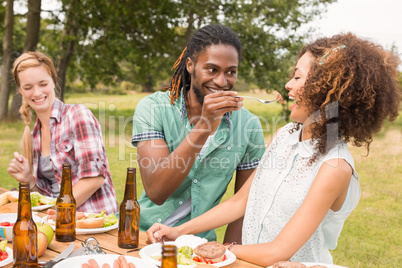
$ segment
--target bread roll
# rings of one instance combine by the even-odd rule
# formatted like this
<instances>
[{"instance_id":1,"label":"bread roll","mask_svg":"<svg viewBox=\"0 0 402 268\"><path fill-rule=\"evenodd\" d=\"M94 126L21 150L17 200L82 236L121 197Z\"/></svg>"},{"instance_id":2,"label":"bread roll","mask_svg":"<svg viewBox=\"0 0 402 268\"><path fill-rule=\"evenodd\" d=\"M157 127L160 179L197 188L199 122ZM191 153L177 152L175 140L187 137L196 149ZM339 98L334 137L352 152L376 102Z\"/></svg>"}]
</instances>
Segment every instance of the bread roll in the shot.
<instances>
[{"instance_id":1,"label":"bread roll","mask_svg":"<svg viewBox=\"0 0 402 268\"><path fill-rule=\"evenodd\" d=\"M0 207L0 214L13 213L17 213L18 211L18 202L11 202L13 203L8 203Z\"/></svg>"},{"instance_id":2,"label":"bread roll","mask_svg":"<svg viewBox=\"0 0 402 268\"><path fill-rule=\"evenodd\" d=\"M102 228L104 223L104 218L102 217L98 217L100 218L94 218L78 220L76 222L76 228L83 229L100 228Z\"/></svg>"},{"instance_id":3,"label":"bread roll","mask_svg":"<svg viewBox=\"0 0 402 268\"><path fill-rule=\"evenodd\" d=\"M10 191L8 192L7 193L7 198L8 198L10 202L18 202L18 197L19 193L16 191Z\"/></svg>"},{"instance_id":4,"label":"bread roll","mask_svg":"<svg viewBox=\"0 0 402 268\"><path fill-rule=\"evenodd\" d=\"M7 192L0 195L0 206L5 205L3 204L9 203L9 200L7 196Z\"/></svg>"}]
</instances>

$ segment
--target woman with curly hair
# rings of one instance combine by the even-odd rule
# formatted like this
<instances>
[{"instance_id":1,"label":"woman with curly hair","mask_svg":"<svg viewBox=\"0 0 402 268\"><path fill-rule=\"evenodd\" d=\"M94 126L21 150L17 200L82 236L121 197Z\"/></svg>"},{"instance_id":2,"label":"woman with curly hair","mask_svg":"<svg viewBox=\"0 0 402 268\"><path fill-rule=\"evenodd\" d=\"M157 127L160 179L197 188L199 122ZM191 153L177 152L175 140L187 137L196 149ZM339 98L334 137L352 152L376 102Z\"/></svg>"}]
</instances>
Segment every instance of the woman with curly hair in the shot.
<instances>
[{"instance_id":1,"label":"woman with curly hair","mask_svg":"<svg viewBox=\"0 0 402 268\"><path fill-rule=\"evenodd\" d=\"M157 224L150 228L147 233L151 242L174 239L182 234L195 234L224 225L244 216L242 244L230 248L238 258L264 266L268 266L280 261L295 261L329 263L333 262L329 249L335 248L345 220L356 206L360 197L360 188L352 157L347 147L348 142L356 146L365 146L368 152L374 134L380 130L384 119L394 120L397 116L400 103L400 93L397 79L399 59L379 46L350 34L344 34L318 40L308 45L301 51L291 79L286 85L290 98L297 100L290 108L291 112L290 117L293 122L278 130L260 162L258 168L237 194L204 214L180 226L172 228Z\"/></svg>"}]
</instances>

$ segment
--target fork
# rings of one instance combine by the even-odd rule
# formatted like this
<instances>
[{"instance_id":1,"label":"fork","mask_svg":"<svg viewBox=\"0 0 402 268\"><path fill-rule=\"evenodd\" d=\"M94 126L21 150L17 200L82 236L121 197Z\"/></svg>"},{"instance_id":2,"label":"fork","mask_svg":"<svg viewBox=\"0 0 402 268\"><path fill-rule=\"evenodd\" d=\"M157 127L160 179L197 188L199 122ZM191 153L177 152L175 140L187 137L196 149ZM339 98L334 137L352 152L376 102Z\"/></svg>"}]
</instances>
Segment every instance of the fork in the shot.
<instances>
[{"instance_id":1,"label":"fork","mask_svg":"<svg viewBox=\"0 0 402 268\"><path fill-rule=\"evenodd\" d=\"M234 96L236 97L247 98L254 99L262 103L267 104L275 102L279 100L280 99L270 100L271 101L264 100L257 98L249 96Z\"/></svg>"}]
</instances>

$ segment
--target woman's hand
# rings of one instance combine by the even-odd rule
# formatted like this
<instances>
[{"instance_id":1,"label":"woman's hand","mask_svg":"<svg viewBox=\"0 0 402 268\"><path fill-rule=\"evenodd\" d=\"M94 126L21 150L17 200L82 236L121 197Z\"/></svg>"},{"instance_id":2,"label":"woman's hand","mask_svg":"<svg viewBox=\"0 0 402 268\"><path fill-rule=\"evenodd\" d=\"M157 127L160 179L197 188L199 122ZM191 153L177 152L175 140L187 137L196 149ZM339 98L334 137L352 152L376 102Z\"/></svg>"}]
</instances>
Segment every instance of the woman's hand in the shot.
<instances>
[{"instance_id":1,"label":"woman's hand","mask_svg":"<svg viewBox=\"0 0 402 268\"><path fill-rule=\"evenodd\" d=\"M30 170L30 166L27 159L23 156L18 153L19 152L14 152L14 157L11 161L7 170L10 175L20 182L28 182L32 184L36 181L35 180L32 175Z\"/></svg>"},{"instance_id":2,"label":"woman's hand","mask_svg":"<svg viewBox=\"0 0 402 268\"><path fill-rule=\"evenodd\" d=\"M176 239L180 234L176 228L167 226L159 223L155 223L146 231L148 238L147 242L148 244L153 243L159 243L157 242L163 243L166 241L172 241Z\"/></svg>"}]
</instances>

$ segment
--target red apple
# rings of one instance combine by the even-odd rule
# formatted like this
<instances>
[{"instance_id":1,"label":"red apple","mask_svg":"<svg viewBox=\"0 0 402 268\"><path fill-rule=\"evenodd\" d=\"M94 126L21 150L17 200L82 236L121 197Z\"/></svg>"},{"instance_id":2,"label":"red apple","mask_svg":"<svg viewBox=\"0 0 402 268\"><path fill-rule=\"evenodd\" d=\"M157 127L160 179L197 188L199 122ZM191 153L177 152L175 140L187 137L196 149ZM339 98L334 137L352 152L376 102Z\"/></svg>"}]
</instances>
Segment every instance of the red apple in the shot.
<instances>
[{"instance_id":1,"label":"red apple","mask_svg":"<svg viewBox=\"0 0 402 268\"><path fill-rule=\"evenodd\" d=\"M48 245L48 240L46 234L40 231L38 231L38 257L42 256L46 250Z\"/></svg>"}]
</instances>

